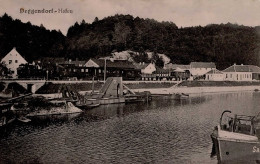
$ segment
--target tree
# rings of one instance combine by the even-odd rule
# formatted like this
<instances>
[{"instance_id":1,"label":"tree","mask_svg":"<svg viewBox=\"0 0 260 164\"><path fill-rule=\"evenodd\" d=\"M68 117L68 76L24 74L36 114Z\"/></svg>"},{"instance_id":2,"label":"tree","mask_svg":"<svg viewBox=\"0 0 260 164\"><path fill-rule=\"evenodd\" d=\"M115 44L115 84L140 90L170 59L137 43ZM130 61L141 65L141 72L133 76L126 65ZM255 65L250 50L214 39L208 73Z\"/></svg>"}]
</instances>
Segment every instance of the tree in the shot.
<instances>
[{"instance_id":1,"label":"tree","mask_svg":"<svg viewBox=\"0 0 260 164\"><path fill-rule=\"evenodd\" d=\"M98 17L95 17L94 22L98 22L99 21Z\"/></svg>"}]
</instances>

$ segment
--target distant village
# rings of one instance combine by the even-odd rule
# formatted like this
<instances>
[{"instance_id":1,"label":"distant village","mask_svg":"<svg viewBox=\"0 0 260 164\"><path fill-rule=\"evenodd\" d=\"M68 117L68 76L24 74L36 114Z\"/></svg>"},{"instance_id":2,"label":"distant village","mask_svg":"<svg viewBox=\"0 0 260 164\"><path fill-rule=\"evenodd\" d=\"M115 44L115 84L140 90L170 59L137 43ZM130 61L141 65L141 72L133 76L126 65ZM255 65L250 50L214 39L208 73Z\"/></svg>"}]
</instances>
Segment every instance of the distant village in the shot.
<instances>
[{"instance_id":1,"label":"distant village","mask_svg":"<svg viewBox=\"0 0 260 164\"><path fill-rule=\"evenodd\" d=\"M260 80L260 67L253 65L237 65L235 64L223 70L218 70L214 62L192 62L188 65L170 63L169 60L164 60L164 67L162 68L157 67L154 63L135 62L132 58L126 57L119 57L116 55L97 59L91 58L88 60L73 60L62 58L56 58L46 57L36 60L29 64L24 57L14 47L5 57L1 59L1 66L0 71L1 79L21 79L67 80L90 80L94 77L95 80L103 81L105 77L118 76L122 76L123 80L161 81L171 81L194 80L217 81L255 81Z\"/></svg>"}]
</instances>

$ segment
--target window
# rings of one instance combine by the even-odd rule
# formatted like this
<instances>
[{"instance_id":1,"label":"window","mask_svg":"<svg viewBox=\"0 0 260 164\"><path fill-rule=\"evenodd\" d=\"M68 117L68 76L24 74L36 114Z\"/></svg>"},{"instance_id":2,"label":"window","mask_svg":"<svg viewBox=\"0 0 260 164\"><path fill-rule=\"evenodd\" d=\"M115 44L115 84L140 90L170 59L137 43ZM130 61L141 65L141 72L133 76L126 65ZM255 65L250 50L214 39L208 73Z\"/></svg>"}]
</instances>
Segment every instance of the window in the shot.
<instances>
[{"instance_id":1,"label":"window","mask_svg":"<svg viewBox=\"0 0 260 164\"><path fill-rule=\"evenodd\" d=\"M86 72L88 72L88 69L86 69Z\"/></svg>"},{"instance_id":2,"label":"window","mask_svg":"<svg viewBox=\"0 0 260 164\"><path fill-rule=\"evenodd\" d=\"M12 64L12 60L9 60L9 64Z\"/></svg>"},{"instance_id":3,"label":"window","mask_svg":"<svg viewBox=\"0 0 260 164\"><path fill-rule=\"evenodd\" d=\"M18 63L18 60L15 60L15 63Z\"/></svg>"},{"instance_id":4,"label":"window","mask_svg":"<svg viewBox=\"0 0 260 164\"><path fill-rule=\"evenodd\" d=\"M99 69L99 73L101 73L101 69Z\"/></svg>"},{"instance_id":5,"label":"window","mask_svg":"<svg viewBox=\"0 0 260 164\"><path fill-rule=\"evenodd\" d=\"M81 72L84 72L84 69L81 69Z\"/></svg>"}]
</instances>

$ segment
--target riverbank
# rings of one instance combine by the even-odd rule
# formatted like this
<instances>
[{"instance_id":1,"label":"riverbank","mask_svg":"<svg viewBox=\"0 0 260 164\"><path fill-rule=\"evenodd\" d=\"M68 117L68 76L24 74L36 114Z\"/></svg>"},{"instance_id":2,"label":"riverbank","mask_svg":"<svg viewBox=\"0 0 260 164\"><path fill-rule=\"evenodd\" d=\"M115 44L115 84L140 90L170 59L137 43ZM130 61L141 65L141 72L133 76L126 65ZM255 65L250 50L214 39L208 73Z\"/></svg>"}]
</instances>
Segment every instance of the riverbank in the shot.
<instances>
[{"instance_id":1,"label":"riverbank","mask_svg":"<svg viewBox=\"0 0 260 164\"><path fill-rule=\"evenodd\" d=\"M258 81L183 81L179 84L177 85L180 87L219 87L223 86L224 87L231 86L229 87L238 86L260 86L260 82Z\"/></svg>"},{"instance_id":2,"label":"riverbank","mask_svg":"<svg viewBox=\"0 0 260 164\"><path fill-rule=\"evenodd\" d=\"M189 94L194 93L201 93L222 92L250 91L260 90L260 82L256 81L248 82L221 81L183 81L178 84L174 81L122 81L126 86L136 92L149 91L153 94L158 94L181 93L185 93ZM43 85L36 91L36 95L48 94L52 94L59 95L56 93L61 93L64 88L82 93L84 93L92 90L92 81L84 82L78 81L80 82L64 83L58 83L48 82ZM102 86L104 82L100 81L94 83L94 90L99 90Z\"/></svg>"},{"instance_id":3,"label":"riverbank","mask_svg":"<svg viewBox=\"0 0 260 164\"><path fill-rule=\"evenodd\" d=\"M202 87L181 87L163 88L159 88L141 89L133 89L133 91L138 92L149 91L153 94L163 94L182 93L188 94L205 93L209 93L226 92L230 92L249 91L256 91L260 90L260 85L258 86L220 86Z\"/></svg>"},{"instance_id":4,"label":"riverbank","mask_svg":"<svg viewBox=\"0 0 260 164\"><path fill-rule=\"evenodd\" d=\"M76 92L87 91L91 91L93 86L92 87L92 83L72 83L68 84L54 83L50 83L52 82L44 84L41 88L39 88L36 92L36 94L49 94L58 93L65 87L66 87L71 90L78 91ZM141 89L160 88L168 88L172 87L177 83L169 82L129 82L125 82L125 81L123 82L128 88L133 89ZM94 85L94 90L98 90L102 88L103 82L95 82Z\"/></svg>"}]
</instances>

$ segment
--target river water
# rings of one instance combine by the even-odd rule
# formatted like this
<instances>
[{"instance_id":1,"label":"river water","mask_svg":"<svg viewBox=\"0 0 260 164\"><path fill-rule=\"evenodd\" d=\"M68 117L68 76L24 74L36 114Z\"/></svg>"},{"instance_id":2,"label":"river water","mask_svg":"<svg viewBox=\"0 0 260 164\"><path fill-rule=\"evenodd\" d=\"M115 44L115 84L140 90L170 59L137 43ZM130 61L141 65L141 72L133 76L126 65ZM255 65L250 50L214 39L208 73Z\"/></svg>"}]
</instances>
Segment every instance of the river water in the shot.
<instances>
[{"instance_id":1,"label":"river water","mask_svg":"<svg viewBox=\"0 0 260 164\"><path fill-rule=\"evenodd\" d=\"M201 94L192 95L186 100L173 100L158 98L148 103L144 102L127 104L107 105L85 111L82 114L33 118L31 122L26 124L16 122L0 137L0 163L218 163L216 156L211 157L212 145L210 135L213 129L219 122L219 118L223 110L230 110L234 113L240 114L255 115L260 111L260 92L237 92L233 93Z\"/></svg>"}]
</instances>

